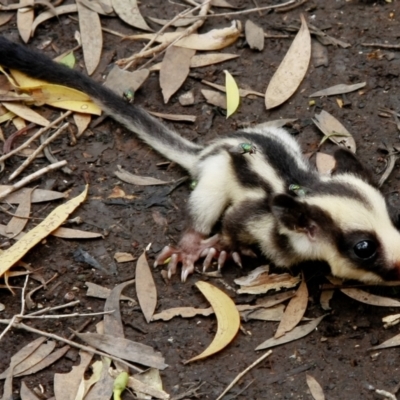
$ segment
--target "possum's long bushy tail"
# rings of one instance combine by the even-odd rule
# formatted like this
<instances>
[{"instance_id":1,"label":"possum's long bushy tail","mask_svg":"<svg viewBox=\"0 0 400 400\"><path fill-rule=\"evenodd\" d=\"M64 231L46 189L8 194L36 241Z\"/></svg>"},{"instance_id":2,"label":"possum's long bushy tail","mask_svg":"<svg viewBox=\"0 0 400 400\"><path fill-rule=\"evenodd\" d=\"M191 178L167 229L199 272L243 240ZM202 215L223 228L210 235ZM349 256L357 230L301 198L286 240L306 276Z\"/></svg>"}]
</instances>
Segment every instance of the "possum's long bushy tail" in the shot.
<instances>
[{"instance_id":1,"label":"possum's long bushy tail","mask_svg":"<svg viewBox=\"0 0 400 400\"><path fill-rule=\"evenodd\" d=\"M82 73L55 62L48 57L38 52L31 50L25 46L14 43L3 37L0 37L0 65L4 67L17 70L33 78L41 79L50 83L62 85L79 90L85 93L108 115L134 133L142 140L165 157L177 163L190 172L197 160L197 155L204 148L182 137L159 121L137 106L130 104L112 91Z\"/></svg>"}]
</instances>

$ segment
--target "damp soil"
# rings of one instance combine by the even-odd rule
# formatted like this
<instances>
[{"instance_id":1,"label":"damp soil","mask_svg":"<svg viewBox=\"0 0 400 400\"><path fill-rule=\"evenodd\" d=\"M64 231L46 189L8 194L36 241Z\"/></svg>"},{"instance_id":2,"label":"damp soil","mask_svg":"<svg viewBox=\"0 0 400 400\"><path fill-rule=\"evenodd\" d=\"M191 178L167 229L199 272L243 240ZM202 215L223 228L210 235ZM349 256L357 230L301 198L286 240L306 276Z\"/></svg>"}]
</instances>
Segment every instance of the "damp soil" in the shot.
<instances>
[{"instance_id":1,"label":"damp soil","mask_svg":"<svg viewBox=\"0 0 400 400\"><path fill-rule=\"evenodd\" d=\"M280 118L297 118L290 128L306 153L316 150L322 136L310 119L323 108L337 117L355 137L358 157L378 176L385 168L387 156L383 149L399 144L399 132L393 119L379 116L379 106L400 111L400 52L395 49L380 49L362 46L367 42L397 44L400 37L400 4L397 0L376 2L340 0L322 1L310 0L293 10L279 13L266 11L236 16L244 23L248 17L271 35L287 34L279 26L297 23L302 12L311 24L352 45L347 48L332 45L323 47L327 62L319 67L316 57L311 63L305 79L291 99L277 109L267 112L262 98L243 98L238 112L227 120L221 110L207 104L201 95L201 78L223 84L223 70L228 69L243 86L263 92L291 42L289 38L266 38L263 52L252 51L243 39L223 51L237 53L241 57L223 64L193 70L183 86L167 105L163 103L157 72L152 74L135 96L135 103L151 111L197 115L196 123L174 123L175 130L195 142L203 143L247 125ZM164 244L177 242L185 228L186 205L190 190L186 182L169 194L170 187L159 186L137 187L120 182L114 174L119 164L134 173L166 180L178 180L186 175L177 165L163 164L164 159L110 119L106 119L72 145L69 137L60 138L53 146L59 159L66 159L73 171L72 176L54 171L37 182L38 187L70 192L71 197L82 191L86 180L90 183L89 198L73 215L84 221L78 228L104 233L104 240L66 240L50 237L35 247L24 259L47 280L58 272L58 278L32 296L38 307L53 306L80 299L80 305L62 311L79 313L103 311L104 300L87 297L85 282L92 282L110 288L134 277L136 262L116 263L113 257L116 252L130 252L137 258L148 244L153 243L147 257L151 264ZM312 399L306 383L306 373L313 375L321 385L327 399L380 399L373 389L395 392L400 382L400 350L396 348L372 353L367 349L399 333L398 325L385 330L381 320L383 316L399 312L394 308L380 308L356 302L337 290L331 302L332 309L314 332L302 339L273 349L273 354L241 379L224 399ZM277 322L249 321L226 349L212 357L186 365L182 362L198 354L211 342L218 326L214 317L197 317L190 319L175 318L167 322L146 323L139 308L122 301L121 312L127 338L152 346L163 354L169 367L161 372L164 387L172 396L184 392L193 385L204 382L195 396L188 394L185 398L215 399L235 376L261 355L254 348L275 333ZM213 279L194 274L183 284L176 275L168 283L163 279L160 266L153 271L158 293L158 311L180 306L208 307L207 302L193 284L200 279L208 280L226 292L237 304L254 303L257 296L235 294L233 280L266 261L245 261L243 270L229 261L223 270L223 280ZM54 43L44 51L53 56L73 47L77 22L65 16L41 24L28 46L35 47L49 38ZM54 373L67 373L79 360L78 351L72 348L64 357L47 369L23 379L30 388L43 387L43 398L52 398ZM141 43L126 41L104 32L103 57L93 79L101 81L109 70L113 59L129 55L142 47ZM326 267L311 264L305 269L310 295L306 317L316 317L325 313L319 303ZM0 371L6 369L13 354L38 336L12 328L0 342ZM87 319L76 317L67 319L28 321L28 325L67 337ZM312 105L308 96L312 92L340 83L350 83L367 82L364 92L319 99ZM182 8L165 1L149 0L141 3L142 15L162 18L173 17ZM0 318L10 318L20 311L21 298L1 288L0 300L5 306ZM396 166L381 190L397 205L400 169ZM130 35L133 30L116 18L102 18L103 27ZM86 250L104 269L97 269L77 260L75 255L78 250ZM192 107L182 107L177 100L179 95L193 88L196 102ZM233 17L208 18L202 30L226 26ZM232 4L246 8L279 3L275 1L250 1L230 0ZM57 203L34 205L32 217L43 218ZM0 32L13 40L18 40L15 16ZM20 163L20 158L10 158L1 179L6 184L7 177ZM377 287L374 293L399 298L400 294L397 289ZM117 187L134 197L127 199L114 199L110 197ZM85 331L94 331L100 316L88 321ZM14 379L14 398L18 399L21 379ZM45 162L39 158L25 174L43 166ZM325 142L324 151L332 154L334 145ZM13 278L12 285L22 286L24 278ZM135 298L134 287L128 287L124 293ZM9 216L1 213L1 223L7 223ZM39 284L32 278L28 290ZM43 109L50 116L55 115L55 110ZM0 239L3 249L9 245L6 240ZM78 50L77 57L82 68L82 55ZM131 394L124 393L123 399L133 398ZM38 221L33 219L28 227L33 227ZM344 101L344 106L339 108L338 99Z\"/></svg>"}]
</instances>

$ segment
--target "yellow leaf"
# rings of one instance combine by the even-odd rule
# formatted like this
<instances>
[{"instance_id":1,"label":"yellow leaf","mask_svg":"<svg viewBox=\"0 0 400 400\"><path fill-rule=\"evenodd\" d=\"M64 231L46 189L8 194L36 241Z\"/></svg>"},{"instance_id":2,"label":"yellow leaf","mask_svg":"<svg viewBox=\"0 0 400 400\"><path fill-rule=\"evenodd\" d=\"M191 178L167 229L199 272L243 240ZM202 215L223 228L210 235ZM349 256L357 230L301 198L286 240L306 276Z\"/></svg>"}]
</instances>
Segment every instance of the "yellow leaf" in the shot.
<instances>
[{"instance_id":1,"label":"yellow leaf","mask_svg":"<svg viewBox=\"0 0 400 400\"><path fill-rule=\"evenodd\" d=\"M230 297L227 296L224 292L207 282L200 281L196 283L196 285L210 303L213 308L217 318L218 324L217 332L211 344L200 354L185 362L186 363L205 358L223 349L231 342L238 332L240 325L240 316L235 304Z\"/></svg>"},{"instance_id":2,"label":"yellow leaf","mask_svg":"<svg viewBox=\"0 0 400 400\"><path fill-rule=\"evenodd\" d=\"M226 88L227 110L227 118L229 118L237 109L239 105L240 97L240 95L238 87L234 79L230 73L226 70L225 71L225 84Z\"/></svg>"},{"instance_id":3,"label":"yellow leaf","mask_svg":"<svg viewBox=\"0 0 400 400\"><path fill-rule=\"evenodd\" d=\"M88 95L78 90L63 86L48 83L42 80L32 78L16 70L11 71L12 76L17 83L19 90L27 92L34 98L36 104L40 105L45 104L60 108L87 114L101 115L101 110L91 99ZM10 83L16 85L10 79L9 78Z\"/></svg>"},{"instance_id":4,"label":"yellow leaf","mask_svg":"<svg viewBox=\"0 0 400 400\"><path fill-rule=\"evenodd\" d=\"M61 225L74 210L85 200L88 190L88 185L86 185L85 189L81 194L55 209L38 225L26 234L16 243L0 255L0 277L13 266L17 262L33 247Z\"/></svg>"}]
</instances>

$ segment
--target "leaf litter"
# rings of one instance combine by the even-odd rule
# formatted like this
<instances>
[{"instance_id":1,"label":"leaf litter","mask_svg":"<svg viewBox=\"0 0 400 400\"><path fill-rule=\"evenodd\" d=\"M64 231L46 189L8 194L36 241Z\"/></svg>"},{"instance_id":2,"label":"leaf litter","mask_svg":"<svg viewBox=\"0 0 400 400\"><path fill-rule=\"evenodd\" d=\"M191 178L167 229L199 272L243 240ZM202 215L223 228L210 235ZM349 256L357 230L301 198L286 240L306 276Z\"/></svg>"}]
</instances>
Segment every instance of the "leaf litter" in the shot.
<instances>
[{"instance_id":1,"label":"leaf litter","mask_svg":"<svg viewBox=\"0 0 400 400\"><path fill-rule=\"evenodd\" d=\"M330 93L329 90L329 89L332 90L332 88L330 88L324 92L323 90L322 93L323 93L322 95L320 90L318 96L320 96L331 95L326 93ZM311 26L310 24L311 31L315 33L316 32L318 32L317 28ZM362 294L360 298L364 300L365 300L365 294ZM385 301L379 300L379 301L375 299L378 302L385 303ZM325 37L328 35L324 34L325 35L320 34L321 37ZM263 310L255 310L257 311L252 311L255 313ZM391 304L392 307L394 303L387 302L389 303L386 304ZM347 90L346 88L342 88L339 90ZM371 298L369 298L368 301L371 301ZM313 393L314 398L318 398L314 395ZM342 93L348 93L344 91L343 91ZM341 94L339 93L332 93L335 94ZM193 68L191 65L189 66L192 68ZM333 132L334 134L338 132ZM77 12L75 11L70 11L73 12ZM354 85L350 85L348 86L352 86ZM338 90L340 89L336 89L334 90ZM354 89L352 90L356 90L358 89ZM312 95L316 95L315 93ZM284 338L286 335L282 337ZM36 192L37 190L33 191ZM300 289L299 287L298 292ZM302 327L297 327L300 328ZM97 397L92 397L95 398ZM135 1L134 3L136 3ZM332 136L334 136L333 134ZM348 290L347 288L346 290ZM369 302L368 304L370 304ZM295 329L297 329L296 327ZM58 14L58 11L57 12ZM296 91L296 88L295 89ZM33 199L32 200L33 202ZM289 309L289 306L288 307ZM311 391L311 388L310 389Z\"/></svg>"}]
</instances>

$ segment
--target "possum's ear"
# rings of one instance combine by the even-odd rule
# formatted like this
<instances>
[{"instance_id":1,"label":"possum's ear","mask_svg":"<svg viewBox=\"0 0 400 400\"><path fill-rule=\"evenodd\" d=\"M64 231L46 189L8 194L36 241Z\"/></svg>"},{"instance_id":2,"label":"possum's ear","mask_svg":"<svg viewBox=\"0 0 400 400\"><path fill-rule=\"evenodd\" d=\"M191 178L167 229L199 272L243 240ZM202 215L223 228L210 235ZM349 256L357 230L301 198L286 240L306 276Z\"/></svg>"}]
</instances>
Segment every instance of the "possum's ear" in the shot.
<instances>
[{"instance_id":1,"label":"possum's ear","mask_svg":"<svg viewBox=\"0 0 400 400\"><path fill-rule=\"evenodd\" d=\"M318 214L319 214L315 207L299 201L295 198L289 195L283 194L279 194L272 199L271 208L272 213L280 223L290 230L306 233L310 240L314 240L319 231Z\"/></svg>"},{"instance_id":2,"label":"possum's ear","mask_svg":"<svg viewBox=\"0 0 400 400\"><path fill-rule=\"evenodd\" d=\"M344 148L340 148L335 151L333 156L336 162L334 169L332 171L332 175L339 174L347 173L351 173L358 176L370 184L376 187L376 183L373 178L371 173L357 158L352 152Z\"/></svg>"}]
</instances>

